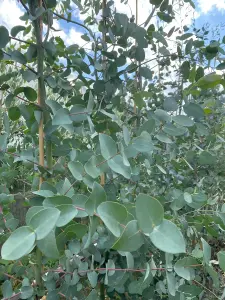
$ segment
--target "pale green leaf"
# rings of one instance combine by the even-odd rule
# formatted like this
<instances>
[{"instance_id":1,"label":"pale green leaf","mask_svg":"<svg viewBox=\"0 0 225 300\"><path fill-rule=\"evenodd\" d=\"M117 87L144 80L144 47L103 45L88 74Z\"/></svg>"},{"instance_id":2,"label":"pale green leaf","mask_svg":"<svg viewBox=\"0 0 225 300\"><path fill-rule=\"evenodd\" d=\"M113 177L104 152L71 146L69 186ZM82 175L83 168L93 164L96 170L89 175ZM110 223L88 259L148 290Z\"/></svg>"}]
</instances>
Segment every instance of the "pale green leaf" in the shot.
<instances>
[{"instance_id":1,"label":"pale green leaf","mask_svg":"<svg viewBox=\"0 0 225 300\"><path fill-rule=\"evenodd\" d=\"M23 55L20 51L16 50L13 50L10 55L11 55L11 59L15 61L16 62L20 63L21 64L25 64L27 63L27 59L26 59L25 55Z\"/></svg>"},{"instance_id":2,"label":"pale green leaf","mask_svg":"<svg viewBox=\"0 0 225 300\"><path fill-rule=\"evenodd\" d=\"M169 135L174 136L181 136L183 135L187 132L187 128L183 127L176 127L175 125L171 124L166 124L162 129L163 131Z\"/></svg>"},{"instance_id":3,"label":"pale green leaf","mask_svg":"<svg viewBox=\"0 0 225 300\"><path fill-rule=\"evenodd\" d=\"M126 220L127 216L127 212L126 208L122 205L116 202L102 202L97 209L97 212L102 220L110 231L117 237L119 237L124 227L123 226L123 222Z\"/></svg>"},{"instance_id":4,"label":"pale green leaf","mask_svg":"<svg viewBox=\"0 0 225 300\"><path fill-rule=\"evenodd\" d=\"M137 221L135 220L131 220L126 226L121 236L115 243L112 247L113 249L127 252L131 252L136 251L141 247L144 242L143 236L142 235L137 225Z\"/></svg>"},{"instance_id":5,"label":"pale green leaf","mask_svg":"<svg viewBox=\"0 0 225 300\"><path fill-rule=\"evenodd\" d=\"M126 146L127 144L127 147L130 142L130 133L127 127L125 126L123 126L123 136Z\"/></svg>"},{"instance_id":6,"label":"pale green leaf","mask_svg":"<svg viewBox=\"0 0 225 300\"><path fill-rule=\"evenodd\" d=\"M84 168L87 174L91 176L92 178L96 178L101 175L102 172L98 166L97 168L98 163L97 158L96 156L93 156L85 163Z\"/></svg>"},{"instance_id":7,"label":"pale green leaf","mask_svg":"<svg viewBox=\"0 0 225 300\"><path fill-rule=\"evenodd\" d=\"M184 194L184 199L187 203L191 204L189 203L192 203L192 198L191 194L190 194L186 192Z\"/></svg>"},{"instance_id":8,"label":"pale green leaf","mask_svg":"<svg viewBox=\"0 0 225 300\"><path fill-rule=\"evenodd\" d=\"M34 206L28 209L30 210L27 211L26 218L26 224L29 225L30 223L31 218L37 213L45 208L42 206Z\"/></svg>"},{"instance_id":9,"label":"pale green leaf","mask_svg":"<svg viewBox=\"0 0 225 300\"><path fill-rule=\"evenodd\" d=\"M174 116L173 119L174 122L182 126L189 127L193 126L194 125L194 121L187 116L181 115L177 115L179 116Z\"/></svg>"},{"instance_id":10,"label":"pale green leaf","mask_svg":"<svg viewBox=\"0 0 225 300\"><path fill-rule=\"evenodd\" d=\"M109 158L114 157L117 153L117 147L115 141L109 136L105 134L99 134L99 139L100 143L101 153L104 158L108 160Z\"/></svg>"},{"instance_id":11,"label":"pale green leaf","mask_svg":"<svg viewBox=\"0 0 225 300\"><path fill-rule=\"evenodd\" d=\"M34 290L32 286L28 285L30 286L26 285L28 286L22 286L21 290L20 299L30 299L32 297L33 293Z\"/></svg>"},{"instance_id":12,"label":"pale green leaf","mask_svg":"<svg viewBox=\"0 0 225 300\"><path fill-rule=\"evenodd\" d=\"M136 199L135 205L136 211L136 218L137 216L138 223L141 229L145 234L149 234L153 231L154 227L159 225L162 223L164 215L164 210L162 206L158 200L147 195L143 194L139 194Z\"/></svg>"},{"instance_id":13,"label":"pale green leaf","mask_svg":"<svg viewBox=\"0 0 225 300\"><path fill-rule=\"evenodd\" d=\"M63 108L62 108L58 110L57 111L54 116L52 121L52 125L59 125L57 126L63 125L67 125L72 124L72 121L70 117L69 112L67 109Z\"/></svg>"},{"instance_id":14,"label":"pale green leaf","mask_svg":"<svg viewBox=\"0 0 225 300\"><path fill-rule=\"evenodd\" d=\"M52 191L48 190L39 190L37 191L33 191L32 193L36 195L38 195L44 197L49 197L54 196L54 193Z\"/></svg>"},{"instance_id":15,"label":"pale green leaf","mask_svg":"<svg viewBox=\"0 0 225 300\"><path fill-rule=\"evenodd\" d=\"M8 299L8 298L10 299L13 294L13 290L11 282L9 280L5 280L2 285L2 294L4 298L4 299Z\"/></svg>"},{"instance_id":16,"label":"pale green leaf","mask_svg":"<svg viewBox=\"0 0 225 300\"><path fill-rule=\"evenodd\" d=\"M168 47L168 44L166 40L162 34L158 32L154 31L153 33L152 31L152 35L158 42L162 43L165 47Z\"/></svg>"},{"instance_id":17,"label":"pale green leaf","mask_svg":"<svg viewBox=\"0 0 225 300\"><path fill-rule=\"evenodd\" d=\"M87 116L89 111L88 110L85 106L78 104L76 105L74 105L70 111L70 118L72 121L77 123L87 120Z\"/></svg>"},{"instance_id":18,"label":"pale green leaf","mask_svg":"<svg viewBox=\"0 0 225 300\"><path fill-rule=\"evenodd\" d=\"M198 264L198 261L195 259L191 257L184 257L176 262L174 266L174 269L178 276L179 276L189 281L194 279L195 275L195 268L194 266ZM192 266L193 264L193 268Z\"/></svg>"},{"instance_id":19,"label":"pale green leaf","mask_svg":"<svg viewBox=\"0 0 225 300\"><path fill-rule=\"evenodd\" d=\"M156 247L162 251L174 254L185 253L186 251L186 247L184 238L181 232L175 224L168 220L164 219L162 223L158 226L154 228L154 229L150 234L150 239L155 246Z\"/></svg>"},{"instance_id":20,"label":"pale green leaf","mask_svg":"<svg viewBox=\"0 0 225 300\"><path fill-rule=\"evenodd\" d=\"M27 226L23 226L15 230L6 241L3 245L1 251L1 253L2 259L9 260L15 260L19 259L25 255L27 255L31 250L34 246L35 238L35 233L31 228Z\"/></svg>"},{"instance_id":21,"label":"pale green leaf","mask_svg":"<svg viewBox=\"0 0 225 300\"><path fill-rule=\"evenodd\" d=\"M95 181L93 187L92 192L87 201L85 204L85 208L86 212L90 215L93 215L97 210L97 208L101 203L106 201L107 199L107 197L104 189L101 185L96 182Z\"/></svg>"},{"instance_id":22,"label":"pale green leaf","mask_svg":"<svg viewBox=\"0 0 225 300\"><path fill-rule=\"evenodd\" d=\"M55 207L60 211L60 215L56 223L56 226L59 227L65 226L67 224L72 220L73 220L76 215L78 214L78 210L73 206L75 205L67 204L63 204Z\"/></svg>"},{"instance_id":23,"label":"pale green leaf","mask_svg":"<svg viewBox=\"0 0 225 300\"><path fill-rule=\"evenodd\" d=\"M97 284L98 280L98 274L94 271L90 272L88 272L87 275L89 281L92 288L95 288Z\"/></svg>"},{"instance_id":24,"label":"pale green leaf","mask_svg":"<svg viewBox=\"0 0 225 300\"><path fill-rule=\"evenodd\" d=\"M124 176L125 178L130 179L131 175L131 170L130 166L125 165L124 162L123 157L121 155L117 155L109 160L108 161L108 166L115 172L120 174Z\"/></svg>"},{"instance_id":25,"label":"pale green leaf","mask_svg":"<svg viewBox=\"0 0 225 300\"><path fill-rule=\"evenodd\" d=\"M144 131L148 132L150 134L154 131L155 127L155 120L153 119L149 119L148 121L144 122L140 128L139 127L138 133L139 135Z\"/></svg>"},{"instance_id":26,"label":"pale green leaf","mask_svg":"<svg viewBox=\"0 0 225 300\"><path fill-rule=\"evenodd\" d=\"M219 264L222 270L225 271L225 251L220 251L217 253L218 261L219 259Z\"/></svg>"},{"instance_id":27,"label":"pale green leaf","mask_svg":"<svg viewBox=\"0 0 225 300\"><path fill-rule=\"evenodd\" d=\"M68 164L68 167L70 171L75 179L81 181L83 178L85 171L84 173L84 168L82 164L79 162L70 161Z\"/></svg>"},{"instance_id":28,"label":"pale green leaf","mask_svg":"<svg viewBox=\"0 0 225 300\"><path fill-rule=\"evenodd\" d=\"M168 289L170 295L175 296L176 292L176 279L173 273L171 272L166 272L167 283Z\"/></svg>"},{"instance_id":29,"label":"pale green leaf","mask_svg":"<svg viewBox=\"0 0 225 300\"><path fill-rule=\"evenodd\" d=\"M183 285L179 286L179 289L178 290L182 293L184 293L186 297L191 297L189 296L194 297L200 295L201 291L202 293L202 288L198 287L200 286L195 285L191 284L193 285Z\"/></svg>"},{"instance_id":30,"label":"pale green leaf","mask_svg":"<svg viewBox=\"0 0 225 300\"><path fill-rule=\"evenodd\" d=\"M206 264L210 264L209 263L211 259L211 248L207 242L202 238L201 239L203 251L203 259Z\"/></svg>"},{"instance_id":31,"label":"pale green leaf","mask_svg":"<svg viewBox=\"0 0 225 300\"><path fill-rule=\"evenodd\" d=\"M51 231L55 226L60 215L60 211L58 209L54 208L46 208L42 210L41 210L35 214L33 216L30 220L29 225L35 232L37 241L38 240L40 240L46 237Z\"/></svg>"},{"instance_id":32,"label":"pale green leaf","mask_svg":"<svg viewBox=\"0 0 225 300\"><path fill-rule=\"evenodd\" d=\"M137 151L141 152L145 152L150 153L153 149L154 147L152 142L151 137L148 132L144 131L143 131L140 136L136 138L132 141L132 145Z\"/></svg>"},{"instance_id":33,"label":"pale green leaf","mask_svg":"<svg viewBox=\"0 0 225 300\"><path fill-rule=\"evenodd\" d=\"M37 241L37 246L45 256L52 259L56 259L59 258L59 252L57 247L55 235L54 230L52 230L44 239L40 240Z\"/></svg>"},{"instance_id":34,"label":"pale green leaf","mask_svg":"<svg viewBox=\"0 0 225 300\"><path fill-rule=\"evenodd\" d=\"M77 237L75 238L80 239L87 233L88 229L87 225L78 223L73 223L73 224L68 226L64 231L67 235L68 234L72 233Z\"/></svg>"},{"instance_id":35,"label":"pale green leaf","mask_svg":"<svg viewBox=\"0 0 225 300\"><path fill-rule=\"evenodd\" d=\"M170 144L174 142L166 135L162 133L160 133L156 135L156 138L160 141L164 143Z\"/></svg>"}]
</instances>

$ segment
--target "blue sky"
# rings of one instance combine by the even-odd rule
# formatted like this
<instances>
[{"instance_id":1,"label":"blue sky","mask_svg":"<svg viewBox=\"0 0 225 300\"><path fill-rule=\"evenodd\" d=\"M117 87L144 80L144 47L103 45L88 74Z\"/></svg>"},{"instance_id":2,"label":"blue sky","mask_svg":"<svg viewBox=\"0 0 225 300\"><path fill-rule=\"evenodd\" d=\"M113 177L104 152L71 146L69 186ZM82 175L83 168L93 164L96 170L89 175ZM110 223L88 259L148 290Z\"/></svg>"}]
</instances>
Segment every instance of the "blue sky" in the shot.
<instances>
[{"instance_id":1,"label":"blue sky","mask_svg":"<svg viewBox=\"0 0 225 300\"><path fill-rule=\"evenodd\" d=\"M219 29L222 38L225 34L225 0L194 0L194 2L196 6L197 13L197 17L195 21L196 27L196 28L200 28L206 24L208 24L210 29L215 29L218 25L220 29L220 31Z\"/></svg>"}]
</instances>

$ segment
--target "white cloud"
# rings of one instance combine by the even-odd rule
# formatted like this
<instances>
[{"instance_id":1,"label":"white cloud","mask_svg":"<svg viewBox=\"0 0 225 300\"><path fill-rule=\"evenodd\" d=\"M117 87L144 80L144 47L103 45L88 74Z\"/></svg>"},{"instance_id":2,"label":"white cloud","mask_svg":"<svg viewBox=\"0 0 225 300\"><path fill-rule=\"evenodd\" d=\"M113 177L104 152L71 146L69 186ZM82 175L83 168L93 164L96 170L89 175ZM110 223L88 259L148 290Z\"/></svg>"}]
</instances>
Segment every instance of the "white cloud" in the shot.
<instances>
[{"instance_id":1,"label":"white cloud","mask_svg":"<svg viewBox=\"0 0 225 300\"><path fill-rule=\"evenodd\" d=\"M219 10L225 10L225 0L198 0L197 3L200 10L200 12L207 14L205 13L207 13L214 8L218 9Z\"/></svg>"},{"instance_id":2,"label":"white cloud","mask_svg":"<svg viewBox=\"0 0 225 300\"><path fill-rule=\"evenodd\" d=\"M60 22L54 19L53 24L54 29L58 30L56 31L51 31L51 36L58 36L64 40L66 46L73 45L71 44L76 44L80 46L81 47L88 43L81 38L81 37L84 33L81 32L76 30L71 23L69 30L66 29L62 27L61 28Z\"/></svg>"},{"instance_id":3,"label":"white cloud","mask_svg":"<svg viewBox=\"0 0 225 300\"><path fill-rule=\"evenodd\" d=\"M14 26L23 24L25 23L18 18L22 15L23 15L23 12L21 8L16 0L0 0L0 24L5 26L6 27L10 30Z\"/></svg>"},{"instance_id":4,"label":"white cloud","mask_svg":"<svg viewBox=\"0 0 225 300\"><path fill-rule=\"evenodd\" d=\"M119 0L115 0L115 8L117 12L123 13L130 17L133 15L136 15L136 0L129 0L127 4L121 3L121 1ZM138 22L139 24L145 22L152 10L152 5L148 2L150 1L143 0L139 0L138 3Z\"/></svg>"},{"instance_id":5,"label":"white cloud","mask_svg":"<svg viewBox=\"0 0 225 300\"><path fill-rule=\"evenodd\" d=\"M66 38L65 42L67 45L76 44L77 44L82 47L83 46L88 42L85 42L81 37L84 33L76 31L72 26L69 31Z\"/></svg>"}]
</instances>

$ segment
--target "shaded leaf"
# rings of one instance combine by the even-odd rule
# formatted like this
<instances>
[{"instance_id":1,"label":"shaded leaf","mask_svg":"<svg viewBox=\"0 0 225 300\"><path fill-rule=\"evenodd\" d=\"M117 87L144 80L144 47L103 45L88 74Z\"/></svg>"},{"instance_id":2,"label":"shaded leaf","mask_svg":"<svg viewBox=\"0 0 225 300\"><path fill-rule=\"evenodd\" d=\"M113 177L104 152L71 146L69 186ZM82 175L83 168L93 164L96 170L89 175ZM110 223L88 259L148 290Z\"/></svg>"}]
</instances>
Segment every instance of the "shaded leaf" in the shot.
<instances>
[{"instance_id":1,"label":"shaded leaf","mask_svg":"<svg viewBox=\"0 0 225 300\"><path fill-rule=\"evenodd\" d=\"M193 103L189 103L185 105L184 106L184 110L187 115L190 116L197 118L197 119L205 117L204 116L204 111L201 107L200 105Z\"/></svg>"},{"instance_id":2,"label":"shaded leaf","mask_svg":"<svg viewBox=\"0 0 225 300\"><path fill-rule=\"evenodd\" d=\"M0 48L5 48L5 47L9 41L10 40L8 31L6 27L2 26L0 26Z\"/></svg>"},{"instance_id":3,"label":"shaded leaf","mask_svg":"<svg viewBox=\"0 0 225 300\"><path fill-rule=\"evenodd\" d=\"M178 115L180 116L175 116L173 117L173 121L182 126L189 127L193 126L194 125L194 121L188 117L183 115Z\"/></svg>"},{"instance_id":4,"label":"shaded leaf","mask_svg":"<svg viewBox=\"0 0 225 300\"><path fill-rule=\"evenodd\" d=\"M204 89L212 88L216 86L221 83L222 76L215 73L210 73L212 74L204 75L206 76L200 78L197 83L197 86Z\"/></svg>"},{"instance_id":5,"label":"shaded leaf","mask_svg":"<svg viewBox=\"0 0 225 300\"><path fill-rule=\"evenodd\" d=\"M26 28L26 27L19 25L18 26L14 26L11 30L11 36L15 37L18 33L25 30Z\"/></svg>"}]
</instances>

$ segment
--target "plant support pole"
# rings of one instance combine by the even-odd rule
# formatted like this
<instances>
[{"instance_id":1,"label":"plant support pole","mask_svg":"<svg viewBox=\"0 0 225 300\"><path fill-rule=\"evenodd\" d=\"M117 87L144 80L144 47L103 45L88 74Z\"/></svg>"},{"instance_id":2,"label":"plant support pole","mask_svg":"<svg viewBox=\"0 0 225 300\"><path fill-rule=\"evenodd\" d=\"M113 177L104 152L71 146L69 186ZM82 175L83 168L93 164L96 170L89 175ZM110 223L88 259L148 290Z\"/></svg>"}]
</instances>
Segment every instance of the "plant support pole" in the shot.
<instances>
[{"instance_id":1,"label":"plant support pole","mask_svg":"<svg viewBox=\"0 0 225 300\"><path fill-rule=\"evenodd\" d=\"M46 98L43 70L44 72L44 50L42 41L43 29L43 21L41 16L33 22L36 39L37 49L37 61L38 83L38 104L41 109L41 118L39 124L39 164L44 167L44 129L43 131L44 123L44 113L43 113L45 105L45 96ZM42 254L40 250L36 247L36 256L35 275L36 283L39 288L42 288L43 284L42 277ZM37 7L42 8L42 0L30 0L30 6L31 14L34 15ZM39 187L40 188L43 181L43 177L41 174L40 178Z\"/></svg>"},{"instance_id":2,"label":"plant support pole","mask_svg":"<svg viewBox=\"0 0 225 300\"><path fill-rule=\"evenodd\" d=\"M36 37L38 48L37 52L38 62L37 69L39 77L38 80L38 103L43 110L44 110L45 98L45 89L43 73L44 65L44 49L42 46L43 23L42 17L39 17L37 22L36 28ZM42 110L39 126L39 162L44 168L44 129L43 131L44 123L44 114ZM41 252L37 247L36 252L36 281L37 285L41 288L43 284L42 279L41 272L42 274L42 254ZM40 176L40 180L39 187L40 188L43 181L43 176ZM42 0L38 0L38 7L42 7Z\"/></svg>"},{"instance_id":3,"label":"plant support pole","mask_svg":"<svg viewBox=\"0 0 225 300\"><path fill-rule=\"evenodd\" d=\"M104 27L102 38L103 42L103 48L106 52L107 49L104 49L104 48L106 44L106 18L104 16L105 11L107 4L107 0L103 0L102 3L102 11ZM106 80L106 60L104 54L102 58L103 62L103 70L104 80ZM100 183L103 187L105 184L105 174L103 173L100 178Z\"/></svg>"},{"instance_id":4,"label":"plant support pole","mask_svg":"<svg viewBox=\"0 0 225 300\"><path fill-rule=\"evenodd\" d=\"M136 14L135 18L136 22L136 25L138 25L138 0L136 0ZM138 88L138 77L139 67L138 67L135 73L135 78L136 88ZM137 107L135 103L134 104L134 112L136 115L137 111ZM135 46L137 47L137 42L135 42ZM136 65L137 64L137 60L135 60Z\"/></svg>"}]
</instances>

